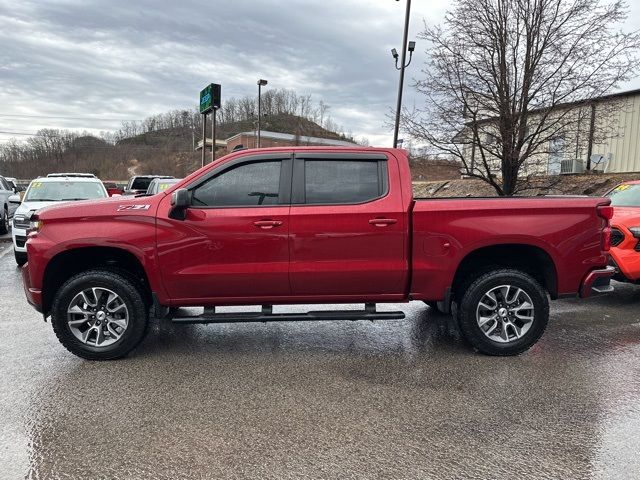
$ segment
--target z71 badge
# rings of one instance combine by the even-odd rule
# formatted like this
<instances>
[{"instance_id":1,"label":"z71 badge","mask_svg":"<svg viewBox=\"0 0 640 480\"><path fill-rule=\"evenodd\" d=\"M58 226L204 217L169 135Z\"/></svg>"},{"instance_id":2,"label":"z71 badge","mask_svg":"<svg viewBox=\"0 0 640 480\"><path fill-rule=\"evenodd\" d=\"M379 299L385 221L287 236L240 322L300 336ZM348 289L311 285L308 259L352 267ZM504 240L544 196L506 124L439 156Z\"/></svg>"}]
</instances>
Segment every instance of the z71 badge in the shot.
<instances>
[{"instance_id":1,"label":"z71 badge","mask_svg":"<svg viewBox=\"0 0 640 480\"><path fill-rule=\"evenodd\" d=\"M129 211L136 210L134 211L143 210L148 210L150 209L150 205L122 205L118 207L117 211Z\"/></svg>"}]
</instances>

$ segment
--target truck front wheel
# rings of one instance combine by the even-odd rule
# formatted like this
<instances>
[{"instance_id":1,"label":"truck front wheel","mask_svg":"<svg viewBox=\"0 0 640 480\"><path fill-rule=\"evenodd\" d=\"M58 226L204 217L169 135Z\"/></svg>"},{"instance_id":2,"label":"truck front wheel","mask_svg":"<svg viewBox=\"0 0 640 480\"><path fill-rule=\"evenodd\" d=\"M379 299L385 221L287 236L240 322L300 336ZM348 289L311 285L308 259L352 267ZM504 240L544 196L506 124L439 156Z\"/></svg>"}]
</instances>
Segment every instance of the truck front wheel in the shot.
<instances>
[{"instance_id":1,"label":"truck front wheel","mask_svg":"<svg viewBox=\"0 0 640 480\"><path fill-rule=\"evenodd\" d=\"M145 304L142 293L127 277L107 270L90 270L76 275L64 283L55 296L52 307L52 323L54 331L60 342L71 352L80 357L91 360L110 360L123 357L136 347L144 337L148 323L148 310Z\"/></svg>"},{"instance_id":2,"label":"truck front wheel","mask_svg":"<svg viewBox=\"0 0 640 480\"><path fill-rule=\"evenodd\" d=\"M500 269L483 274L475 280L467 283L468 287L463 290L458 309L458 318L461 329L466 338L476 349L485 354L502 356L519 354L527 350L538 341L547 326L549 315L549 302L545 291L533 277L520 271L509 269Z\"/></svg>"}]
</instances>

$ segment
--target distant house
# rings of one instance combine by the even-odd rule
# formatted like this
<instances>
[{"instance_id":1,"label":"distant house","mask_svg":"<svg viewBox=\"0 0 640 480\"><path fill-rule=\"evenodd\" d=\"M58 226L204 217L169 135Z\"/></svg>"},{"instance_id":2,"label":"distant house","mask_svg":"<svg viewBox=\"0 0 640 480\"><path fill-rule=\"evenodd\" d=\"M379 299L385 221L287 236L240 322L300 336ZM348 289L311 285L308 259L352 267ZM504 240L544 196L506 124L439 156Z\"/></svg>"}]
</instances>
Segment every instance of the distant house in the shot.
<instances>
[{"instance_id":1,"label":"distant house","mask_svg":"<svg viewBox=\"0 0 640 480\"><path fill-rule=\"evenodd\" d=\"M261 139L260 143L262 148L270 147L303 145L308 146L355 146L356 144L350 141L327 138L314 137L267 131L261 131L260 137ZM246 148L255 148L257 145L257 133L254 131L240 132L226 140L226 147L228 152L232 151L240 145Z\"/></svg>"},{"instance_id":2,"label":"distant house","mask_svg":"<svg viewBox=\"0 0 640 480\"><path fill-rule=\"evenodd\" d=\"M537 174L551 174L582 173L589 164L590 169L613 173L632 172L640 172L640 89L593 98L579 102L565 104L558 107L560 112L569 112L572 117L571 128L554 136L545 148L539 149L524 166L525 172ZM469 133L462 131L454 138L455 143L463 144L462 149L471 166L478 166L480 161L478 143L470 141ZM488 118L478 122L481 127L480 141L486 149L497 143L497 132L493 126L497 120ZM531 111L528 122L529 128L535 128L537 112ZM488 157L490 164L495 163L497 175L500 170L498 158Z\"/></svg>"}]
</instances>

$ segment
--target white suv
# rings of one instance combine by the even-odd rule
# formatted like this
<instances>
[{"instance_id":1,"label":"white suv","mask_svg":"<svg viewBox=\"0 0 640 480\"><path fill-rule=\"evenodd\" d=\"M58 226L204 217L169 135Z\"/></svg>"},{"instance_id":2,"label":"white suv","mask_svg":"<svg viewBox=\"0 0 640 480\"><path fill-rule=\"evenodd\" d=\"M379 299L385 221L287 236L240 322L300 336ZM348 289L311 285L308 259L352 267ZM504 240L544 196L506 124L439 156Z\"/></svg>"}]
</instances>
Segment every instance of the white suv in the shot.
<instances>
[{"instance_id":1,"label":"white suv","mask_svg":"<svg viewBox=\"0 0 640 480\"><path fill-rule=\"evenodd\" d=\"M13 225L12 234L16 263L20 266L24 265L27 260L26 242L31 216L36 210L61 202L107 198L108 194L102 182L94 177L50 176L48 177L38 178L32 181L26 191L21 204L17 209L13 217Z\"/></svg>"}]
</instances>

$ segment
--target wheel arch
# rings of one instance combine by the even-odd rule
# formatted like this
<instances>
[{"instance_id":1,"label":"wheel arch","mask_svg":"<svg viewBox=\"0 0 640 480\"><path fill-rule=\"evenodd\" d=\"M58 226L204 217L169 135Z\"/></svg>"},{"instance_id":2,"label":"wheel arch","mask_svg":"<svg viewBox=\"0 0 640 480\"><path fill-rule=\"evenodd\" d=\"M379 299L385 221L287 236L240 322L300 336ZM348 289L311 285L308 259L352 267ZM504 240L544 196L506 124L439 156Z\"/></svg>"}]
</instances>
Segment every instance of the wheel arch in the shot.
<instances>
[{"instance_id":1,"label":"wheel arch","mask_svg":"<svg viewBox=\"0 0 640 480\"><path fill-rule=\"evenodd\" d=\"M116 247L94 246L96 247L83 247L63 251L54 256L47 264L44 274L42 287L43 295L43 312L47 315L51 308L55 295L60 287L70 278L77 274L90 269L101 268L107 270L120 272L128 277L141 287L143 297L149 307L152 303L152 292L148 277L141 261L130 251Z\"/></svg>"},{"instance_id":2,"label":"wheel arch","mask_svg":"<svg viewBox=\"0 0 640 480\"><path fill-rule=\"evenodd\" d=\"M507 243L480 247L470 252L462 259L457 268L451 288L454 295L461 288L468 277L474 273L486 271L492 268L510 268L519 270L532 276L548 291L552 299L558 298L558 287L557 270L552 256L542 248L535 245L523 243Z\"/></svg>"}]
</instances>

